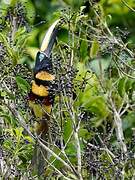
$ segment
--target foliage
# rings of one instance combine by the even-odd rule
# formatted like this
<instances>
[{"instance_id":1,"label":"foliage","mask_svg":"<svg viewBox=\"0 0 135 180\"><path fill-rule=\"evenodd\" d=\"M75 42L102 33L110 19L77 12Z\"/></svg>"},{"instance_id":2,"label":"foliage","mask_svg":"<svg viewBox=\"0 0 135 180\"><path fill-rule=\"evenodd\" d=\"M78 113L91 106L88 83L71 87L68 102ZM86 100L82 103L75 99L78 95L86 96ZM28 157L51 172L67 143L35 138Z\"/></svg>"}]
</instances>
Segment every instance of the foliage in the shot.
<instances>
[{"instance_id":1,"label":"foliage","mask_svg":"<svg viewBox=\"0 0 135 180\"><path fill-rule=\"evenodd\" d=\"M1 138L0 153L1 161L0 166L1 178L6 179L10 178L23 179L43 179L31 170L31 160L34 149L36 143L43 148L48 151L48 158L43 157L46 162L43 178L54 179L92 179L135 179L135 149L134 145L135 137L135 121L134 105L135 98L134 90L135 86L134 41L135 34L133 25L135 14L135 3L132 1L127 2L123 0L79 1L75 0L30 1L26 2L17 0L13 0L8 4L4 1L0 1L1 8L0 29L0 58L1 62L0 67L0 128ZM55 82L57 86L52 91L55 95L55 101L51 116L50 129L51 141L44 142L34 134L34 123L36 120L28 104L27 96L30 90L31 81L33 77L32 73L33 61L45 31L56 18L61 18L62 25L59 34L56 46L53 50L52 59L56 78Z\"/></svg>"}]
</instances>

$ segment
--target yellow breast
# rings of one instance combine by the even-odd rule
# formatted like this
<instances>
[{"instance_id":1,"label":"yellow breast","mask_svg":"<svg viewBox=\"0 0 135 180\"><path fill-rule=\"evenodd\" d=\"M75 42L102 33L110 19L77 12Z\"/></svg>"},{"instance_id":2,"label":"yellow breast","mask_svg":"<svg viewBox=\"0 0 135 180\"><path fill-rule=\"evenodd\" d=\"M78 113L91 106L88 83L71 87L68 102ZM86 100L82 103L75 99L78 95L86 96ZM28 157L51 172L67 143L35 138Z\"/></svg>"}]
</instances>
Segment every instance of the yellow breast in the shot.
<instances>
[{"instance_id":1,"label":"yellow breast","mask_svg":"<svg viewBox=\"0 0 135 180\"><path fill-rule=\"evenodd\" d=\"M39 85L39 86L34 82L36 81L32 81L32 92L37 95L40 96L45 96L43 97L48 96L49 92L48 91L48 87L47 86Z\"/></svg>"},{"instance_id":2,"label":"yellow breast","mask_svg":"<svg viewBox=\"0 0 135 180\"><path fill-rule=\"evenodd\" d=\"M55 79L55 76L45 71L40 71L42 72L38 72L36 75L36 78L40 80L43 80L50 81Z\"/></svg>"}]
</instances>

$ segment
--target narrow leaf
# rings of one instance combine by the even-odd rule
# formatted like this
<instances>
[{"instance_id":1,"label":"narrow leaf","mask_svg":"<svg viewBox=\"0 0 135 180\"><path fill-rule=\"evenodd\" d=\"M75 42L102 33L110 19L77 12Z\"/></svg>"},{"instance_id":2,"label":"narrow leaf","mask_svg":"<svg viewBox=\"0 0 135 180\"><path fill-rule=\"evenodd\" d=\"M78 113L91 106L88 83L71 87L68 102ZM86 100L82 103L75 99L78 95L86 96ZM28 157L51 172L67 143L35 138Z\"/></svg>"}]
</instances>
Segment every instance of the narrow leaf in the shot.
<instances>
[{"instance_id":1,"label":"narrow leaf","mask_svg":"<svg viewBox=\"0 0 135 180\"><path fill-rule=\"evenodd\" d=\"M95 38L94 41L93 40L92 45L90 51L90 56L92 59L96 57L98 53L100 47L99 43Z\"/></svg>"}]
</instances>

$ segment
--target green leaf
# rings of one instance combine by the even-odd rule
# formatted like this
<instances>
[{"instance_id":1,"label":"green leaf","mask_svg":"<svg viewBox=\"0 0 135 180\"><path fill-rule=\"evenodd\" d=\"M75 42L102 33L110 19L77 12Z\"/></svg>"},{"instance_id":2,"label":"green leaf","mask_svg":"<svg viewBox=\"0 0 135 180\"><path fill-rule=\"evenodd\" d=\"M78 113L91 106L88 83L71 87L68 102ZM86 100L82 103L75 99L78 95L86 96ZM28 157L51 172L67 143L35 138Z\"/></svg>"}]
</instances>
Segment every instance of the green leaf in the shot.
<instances>
[{"instance_id":1,"label":"green leaf","mask_svg":"<svg viewBox=\"0 0 135 180\"><path fill-rule=\"evenodd\" d=\"M131 79L127 79L127 80L125 84L125 91L127 92L131 89L134 82L135 81Z\"/></svg>"},{"instance_id":2,"label":"green leaf","mask_svg":"<svg viewBox=\"0 0 135 180\"><path fill-rule=\"evenodd\" d=\"M67 141L70 136L72 132L72 123L71 119L67 119L64 123L64 136L63 134L64 138L64 141L67 142Z\"/></svg>"},{"instance_id":3,"label":"green leaf","mask_svg":"<svg viewBox=\"0 0 135 180\"><path fill-rule=\"evenodd\" d=\"M91 60L88 65L90 69L98 75L100 75L102 71L103 74L108 68L111 62L111 55L110 57L104 58L100 58Z\"/></svg>"},{"instance_id":4,"label":"green leaf","mask_svg":"<svg viewBox=\"0 0 135 180\"><path fill-rule=\"evenodd\" d=\"M96 97L91 97L91 99L88 99L87 102L85 100L83 106L87 109L94 114L101 120L107 117L109 112L108 109L107 104L105 102L104 98L100 96L94 96Z\"/></svg>"},{"instance_id":5,"label":"green leaf","mask_svg":"<svg viewBox=\"0 0 135 180\"><path fill-rule=\"evenodd\" d=\"M70 144L69 142L65 150L65 151L67 155L73 164L74 163L77 161L76 156L76 150L75 143L76 145L75 141L71 140L73 141L70 141Z\"/></svg>"},{"instance_id":6,"label":"green leaf","mask_svg":"<svg viewBox=\"0 0 135 180\"><path fill-rule=\"evenodd\" d=\"M10 140L6 139L3 144L3 147L6 149L12 151L10 152L14 151L10 148L13 147L13 142Z\"/></svg>"},{"instance_id":7,"label":"green leaf","mask_svg":"<svg viewBox=\"0 0 135 180\"><path fill-rule=\"evenodd\" d=\"M135 112L129 112L127 115L126 114L122 120L122 125L124 132L124 133L126 137L130 137L130 139L131 139L133 131L132 130L133 127L134 129L135 125Z\"/></svg>"},{"instance_id":8,"label":"green leaf","mask_svg":"<svg viewBox=\"0 0 135 180\"><path fill-rule=\"evenodd\" d=\"M96 57L99 51L100 46L98 41L95 39L94 40L92 43L90 51L90 56L92 59Z\"/></svg>"},{"instance_id":9,"label":"green leaf","mask_svg":"<svg viewBox=\"0 0 135 180\"><path fill-rule=\"evenodd\" d=\"M69 34L68 30L63 28L63 29L60 30L58 36L59 41L60 39L60 44L61 42L64 43L68 44L68 32Z\"/></svg>"},{"instance_id":10,"label":"green leaf","mask_svg":"<svg viewBox=\"0 0 135 180\"><path fill-rule=\"evenodd\" d=\"M126 91L125 92L125 87L127 79L126 77L123 77L119 80L118 85L118 92L121 97L123 97Z\"/></svg>"},{"instance_id":11,"label":"green leaf","mask_svg":"<svg viewBox=\"0 0 135 180\"><path fill-rule=\"evenodd\" d=\"M80 54L82 61L84 61L88 54L88 42L83 40L82 41L80 47Z\"/></svg>"},{"instance_id":12,"label":"green leaf","mask_svg":"<svg viewBox=\"0 0 135 180\"><path fill-rule=\"evenodd\" d=\"M86 139L84 140L89 140L91 135L88 131L87 129L81 128L80 127L79 134L80 137Z\"/></svg>"},{"instance_id":13,"label":"green leaf","mask_svg":"<svg viewBox=\"0 0 135 180\"><path fill-rule=\"evenodd\" d=\"M129 112L123 119L123 129L125 130L129 128L131 129L131 128L135 126L135 112Z\"/></svg>"},{"instance_id":14,"label":"green leaf","mask_svg":"<svg viewBox=\"0 0 135 180\"><path fill-rule=\"evenodd\" d=\"M7 95L6 91L1 91L0 94L1 97L5 97Z\"/></svg>"},{"instance_id":15,"label":"green leaf","mask_svg":"<svg viewBox=\"0 0 135 180\"><path fill-rule=\"evenodd\" d=\"M15 135L18 143L19 140L20 142L20 140L23 135L24 134L22 134L24 129L21 127L20 128L16 128L15 131Z\"/></svg>"},{"instance_id":16,"label":"green leaf","mask_svg":"<svg viewBox=\"0 0 135 180\"><path fill-rule=\"evenodd\" d=\"M18 86L23 92L27 92L30 88L30 85L26 80L19 76L16 76L16 82Z\"/></svg>"}]
</instances>

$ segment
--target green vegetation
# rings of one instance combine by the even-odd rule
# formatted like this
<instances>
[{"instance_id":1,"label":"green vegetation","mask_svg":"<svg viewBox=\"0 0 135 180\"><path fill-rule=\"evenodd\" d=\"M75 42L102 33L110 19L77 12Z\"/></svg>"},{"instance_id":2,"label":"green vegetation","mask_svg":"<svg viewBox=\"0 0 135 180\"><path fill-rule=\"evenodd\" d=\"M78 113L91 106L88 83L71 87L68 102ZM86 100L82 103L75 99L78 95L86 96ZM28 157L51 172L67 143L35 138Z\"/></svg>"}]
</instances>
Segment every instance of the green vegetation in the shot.
<instances>
[{"instance_id":1,"label":"green vegetation","mask_svg":"<svg viewBox=\"0 0 135 180\"><path fill-rule=\"evenodd\" d=\"M135 179L135 64L134 60L135 38L134 22L135 18L135 0L37 0L8 0L10 1L2 0L0 2L0 173L1 179L74 179L79 180L86 179L103 179L107 180L114 179ZM58 35L57 42L53 50L52 57L54 72L56 76L56 83L59 88L53 89L55 96L55 100L51 116L49 139L46 143L34 134L34 123L36 120L28 104L27 96L30 90L33 77L32 69L34 65L35 57L44 35L48 27L59 17L62 24ZM46 164L44 172L41 176L31 168L31 161L35 146L41 147L48 153L47 157L42 156Z\"/></svg>"}]
</instances>

